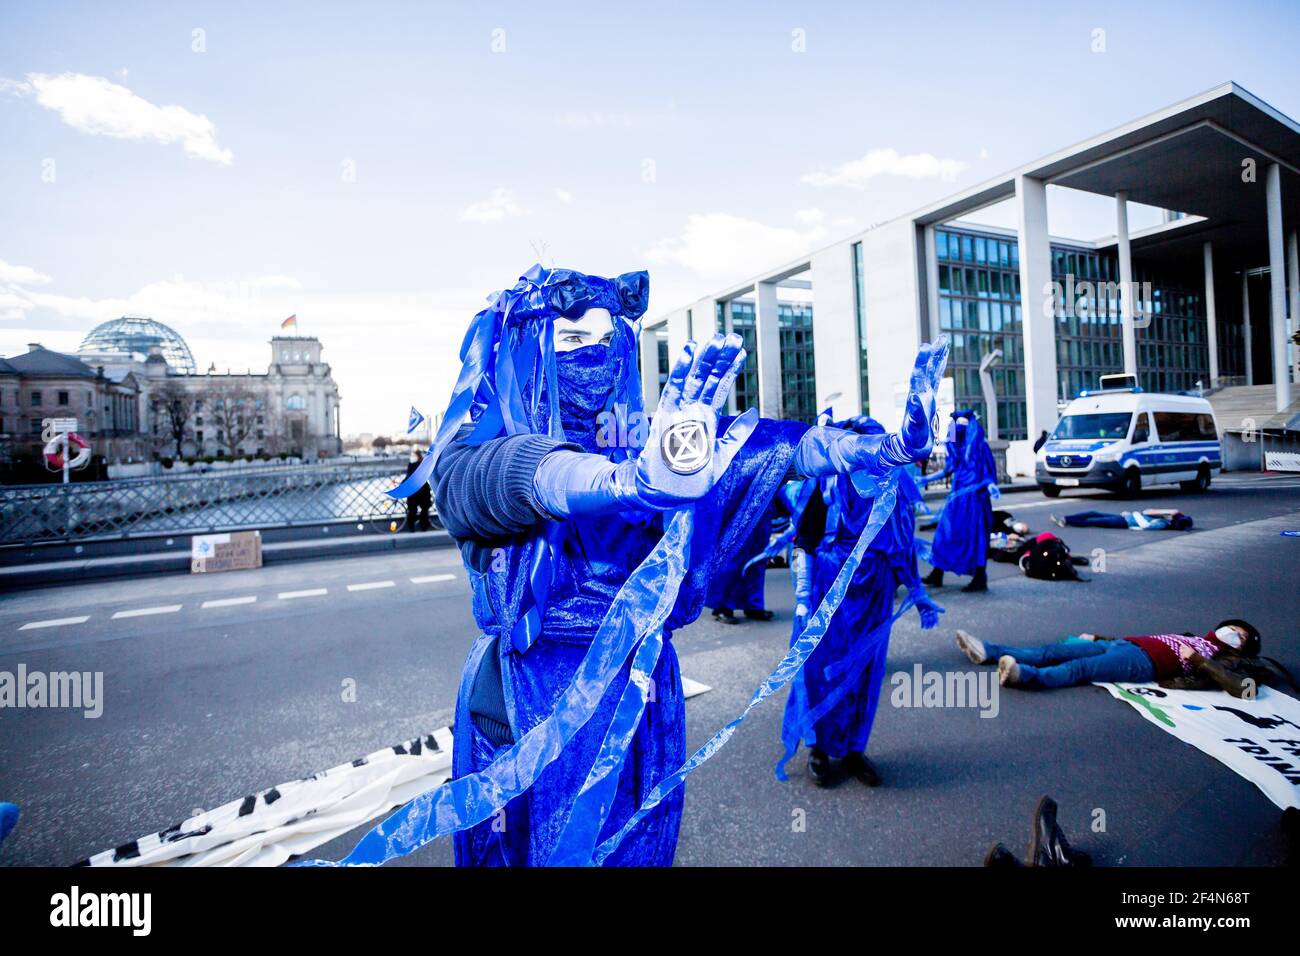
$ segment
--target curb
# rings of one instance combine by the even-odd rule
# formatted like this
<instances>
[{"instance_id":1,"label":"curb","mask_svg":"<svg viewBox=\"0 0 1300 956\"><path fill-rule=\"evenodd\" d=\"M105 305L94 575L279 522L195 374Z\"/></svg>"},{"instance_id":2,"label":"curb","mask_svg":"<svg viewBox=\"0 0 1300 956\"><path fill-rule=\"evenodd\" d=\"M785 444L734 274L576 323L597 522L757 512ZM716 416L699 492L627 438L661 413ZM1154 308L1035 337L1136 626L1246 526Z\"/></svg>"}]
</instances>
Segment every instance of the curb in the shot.
<instances>
[{"instance_id":1,"label":"curb","mask_svg":"<svg viewBox=\"0 0 1300 956\"><path fill-rule=\"evenodd\" d=\"M191 572L189 553L165 552L34 563L0 569L0 592L55 586L76 582L148 575ZM263 565L363 555L385 552L450 547L454 544L446 530L386 535L379 534L329 540L314 539L265 543L262 549Z\"/></svg>"}]
</instances>

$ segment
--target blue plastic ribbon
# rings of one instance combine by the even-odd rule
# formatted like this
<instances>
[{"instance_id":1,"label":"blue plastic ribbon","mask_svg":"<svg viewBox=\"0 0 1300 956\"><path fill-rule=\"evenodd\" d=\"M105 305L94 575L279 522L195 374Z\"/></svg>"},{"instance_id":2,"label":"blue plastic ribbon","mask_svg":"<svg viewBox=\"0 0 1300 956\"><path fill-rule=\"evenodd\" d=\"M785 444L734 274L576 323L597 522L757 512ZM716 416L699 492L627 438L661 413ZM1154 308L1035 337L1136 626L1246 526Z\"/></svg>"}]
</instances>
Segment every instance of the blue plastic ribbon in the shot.
<instances>
[{"instance_id":1,"label":"blue plastic ribbon","mask_svg":"<svg viewBox=\"0 0 1300 956\"><path fill-rule=\"evenodd\" d=\"M821 641L867 549L889 518L897 499L897 476L891 473L882 480L866 525L817 609L810 618L804 630L778 665L756 690L746 708L692 755L679 769L661 780L650 793L640 808L615 835L600 844L591 861L598 865L619 846L626 835L693 772L709 760L723 747L754 708L792 680Z\"/></svg>"},{"instance_id":2,"label":"blue plastic ribbon","mask_svg":"<svg viewBox=\"0 0 1300 956\"><path fill-rule=\"evenodd\" d=\"M663 626L674 604L686 572L686 551L693 527L692 511L686 509L674 512L659 543L629 577L614 598L588 650L552 713L481 771L454 779L411 800L366 834L343 860L336 863L321 860L301 861L295 865L336 866L376 866L408 854L439 837L482 823L532 786L539 775L550 765L591 717L631 652L650 634L662 635Z\"/></svg>"}]
</instances>

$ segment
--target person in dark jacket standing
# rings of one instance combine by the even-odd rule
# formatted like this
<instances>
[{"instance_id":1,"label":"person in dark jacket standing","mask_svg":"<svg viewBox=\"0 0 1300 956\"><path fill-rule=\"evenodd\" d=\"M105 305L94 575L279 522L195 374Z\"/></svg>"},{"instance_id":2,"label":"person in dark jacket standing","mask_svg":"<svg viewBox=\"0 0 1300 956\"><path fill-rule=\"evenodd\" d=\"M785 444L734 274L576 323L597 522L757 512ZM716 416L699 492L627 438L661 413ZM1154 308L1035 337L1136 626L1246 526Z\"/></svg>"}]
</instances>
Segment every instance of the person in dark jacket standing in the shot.
<instances>
[{"instance_id":1,"label":"person in dark jacket standing","mask_svg":"<svg viewBox=\"0 0 1300 956\"><path fill-rule=\"evenodd\" d=\"M432 491L429 485L425 485L406 499L406 531L411 532L416 531L417 517L418 512L419 531L431 531L430 512L432 504ZM411 456L405 472L405 476L410 476L419 466L423 458L423 453L419 451L414 451Z\"/></svg>"}]
</instances>

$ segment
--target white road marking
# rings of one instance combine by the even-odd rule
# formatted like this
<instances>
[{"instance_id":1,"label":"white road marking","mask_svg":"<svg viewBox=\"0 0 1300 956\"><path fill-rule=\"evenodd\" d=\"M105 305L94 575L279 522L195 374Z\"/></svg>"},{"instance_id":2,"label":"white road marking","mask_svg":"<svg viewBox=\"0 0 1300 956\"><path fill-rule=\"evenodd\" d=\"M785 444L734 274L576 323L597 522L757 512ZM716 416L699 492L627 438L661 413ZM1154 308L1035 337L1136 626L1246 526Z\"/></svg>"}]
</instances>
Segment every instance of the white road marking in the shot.
<instances>
[{"instance_id":1,"label":"white road marking","mask_svg":"<svg viewBox=\"0 0 1300 956\"><path fill-rule=\"evenodd\" d=\"M85 622L89 619L89 615L79 616L30 622L22 625L18 630L28 630L70 625L80 624Z\"/></svg>"},{"instance_id":2,"label":"white road marking","mask_svg":"<svg viewBox=\"0 0 1300 956\"><path fill-rule=\"evenodd\" d=\"M346 585L349 592L395 587L395 582L390 579L385 581L377 581Z\"/></svg>"},{"instance_id":3,"label":"white road marking","mask_svg":"<svg viewBox=\"0 0 1300 956\"><path fill-rule=\"evenodd\" d=\"M179 604L171 605L149 607L126 610L117 612L112 615L113 619L131 618L145 616L174 613L180 611L183 605Z\"/></svg>"},{"instance_id":4,"label":"white road marking","mask_svg":"<svg viewBox=\"0 0 1300 956\"><path fill-rule=\"evenodd\" d=\"M257 596L243 596L237 597L209 600L202 603L200 607L204 609L213 608L217 608L251 604L257 601Z\"/></svg>"},{"instance_id":5,"label":"white road marking","mask_svg":"<svg viewBox=\"0 0 1300 956\"><path fill-rule=\"evenodd\" d=\"M411 583L417 584L430 583L452 580L456 579L456 575L448 573L449 574L439 574L420 576L410 578Z\"/></svg>"},{"instance_id":6,"label":"white road marking","mask_svg":"<svg viewBox=\"0 0 1300 956\"><path fill-rule=\"evenodd\" d=\"M328 592L328 588L317 588L304 590L281 592L278 595L278 599L285 600L326 595Z\"/></svg>"}]
</instances>

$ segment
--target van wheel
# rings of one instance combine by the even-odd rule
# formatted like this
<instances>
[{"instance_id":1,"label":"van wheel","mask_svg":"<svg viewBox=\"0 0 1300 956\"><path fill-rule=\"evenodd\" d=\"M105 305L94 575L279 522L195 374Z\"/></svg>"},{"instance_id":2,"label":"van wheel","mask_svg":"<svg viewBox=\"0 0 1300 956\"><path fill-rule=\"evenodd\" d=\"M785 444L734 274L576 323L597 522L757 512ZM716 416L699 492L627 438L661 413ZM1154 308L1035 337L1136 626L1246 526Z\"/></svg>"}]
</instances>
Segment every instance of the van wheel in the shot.
<instances>
[{"instance_id":1,"label":"van wheel","mask_svg":"<svg viewBox=\"0 0 1300 956\"><path fill-rule=\"evenodd\" d=\"M1202 493L1208 491L1211 485L1211 474L1208 466L1202 465L1198 471L1196 478L1192 480L1181 482L1180 487L1185 492L1195 492Z\"/></svg>"},{"instance_id":2,"label":"van wheel","mask_svg":"<svg viewBox=\"0 0 1300 956\"><path fill-rule=\"evenodd\" d=\"M1040 487L1044 495L1049 498L1055 498L1059 497L1061 490L1058 486L1052 485L1042 485Z\"/></svg>"},{"instance_id":3,"label":"van wheel","mask_svg":"<svg viewBox=\"0 0 1300 956\"><path fill-rule=\"evenodd\" d=\"M1128 468L1117 489L1117 493L1121 496L1127 498L1135 498L1140 496L1142 492L1142 488L1140 472L1137 468Z\"/></svg>"}]
</instances>

